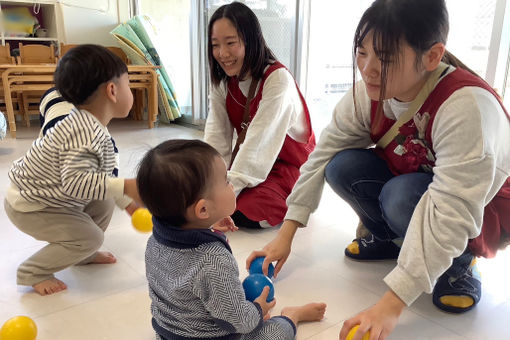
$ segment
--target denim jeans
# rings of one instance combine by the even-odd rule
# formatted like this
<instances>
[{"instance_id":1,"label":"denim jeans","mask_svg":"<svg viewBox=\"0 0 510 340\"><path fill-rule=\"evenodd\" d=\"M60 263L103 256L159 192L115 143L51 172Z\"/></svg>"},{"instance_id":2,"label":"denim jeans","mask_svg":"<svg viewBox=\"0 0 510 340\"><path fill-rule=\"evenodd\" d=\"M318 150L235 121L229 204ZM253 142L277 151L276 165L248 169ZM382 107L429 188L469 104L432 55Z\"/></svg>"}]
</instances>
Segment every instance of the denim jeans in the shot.
<instances>
[{"instance_id":1,"label":"denim jeans","mask_svg":"<svg viewBox=\"0 0 510 340\"><path fill-rule=\"evenodd\" d=\"M336 193L352 207L368 230L376 237L381 240L388 240L404 237L416 205L432 181L432 174L422 173L413 173L396 176L392 174L384 160L376 155L372 149L349 149L340 152L332 158L325 170L326 180Z\"/></svg>"},{"instance_id":2,"label":"denim jeans","mask_svg":"<svg viewBox=\"0 0 510 340\"><path fill-rule=\"evenodd\" d=\"M351 206L365 226L378 240L391 240L404 238L415 208L433 178L433 174L425 173L412 173L395 176L391 173L385 160L377 156L372 149L348 149L340 152L333 157L325 169L325 178L334 191ZM463 271L469 265L472 256L467 249L466 252L454 261L455 266L448 271L449 273Z\"/></svg>"}]
</instances>

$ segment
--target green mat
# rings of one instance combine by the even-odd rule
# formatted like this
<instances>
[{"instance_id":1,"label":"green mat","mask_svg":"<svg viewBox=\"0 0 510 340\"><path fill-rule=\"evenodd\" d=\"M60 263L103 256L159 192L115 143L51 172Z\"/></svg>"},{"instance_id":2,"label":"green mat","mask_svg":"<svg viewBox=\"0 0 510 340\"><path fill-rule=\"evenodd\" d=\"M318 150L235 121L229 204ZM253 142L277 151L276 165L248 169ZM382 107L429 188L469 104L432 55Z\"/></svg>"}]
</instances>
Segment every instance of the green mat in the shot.
<instances>
[{"instance_id":1,"label":"green mat","mask_svg":"<svg viewBox=\"0 0 510 340\"><path fill-rule=\"evenodd\" d=\"M119 44L133 64L138 65L151 65L160 66L156 71L158 74L158 100L160 112L165 114L160 116L163 120L172 121L181 116L180 110L172 83L169 76L160 60L155 44L156 38L155 39L156 32L147 15L139 15L134 17L125 23L119 25L110 32L117 40Z\"/></svg>"}]
</instances>

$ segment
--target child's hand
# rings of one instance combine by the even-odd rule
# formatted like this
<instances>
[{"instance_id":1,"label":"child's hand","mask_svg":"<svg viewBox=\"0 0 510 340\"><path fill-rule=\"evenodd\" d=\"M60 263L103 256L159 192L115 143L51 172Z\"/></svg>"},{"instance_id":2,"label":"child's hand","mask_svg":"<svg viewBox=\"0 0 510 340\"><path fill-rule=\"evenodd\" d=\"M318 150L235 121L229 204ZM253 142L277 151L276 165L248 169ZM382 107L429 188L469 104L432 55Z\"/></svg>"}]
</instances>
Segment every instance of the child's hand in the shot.
<instances>
[{"instance_id":1,"label":"child's hand","mask_svg":"<svg viewBox=\"0 0 510 340\"><path fill-rule=\"evenodd\" d=\"M134 179L125 179L124 182L124 194L128 196L134 200L139 206L143 206L143 203L139 195L137 185L136 183L136 179L132 178Z\"/></svg>"},{"instance_id":2,"label":"child's hand","mask_svg":"<svg viewBox=\"0 0 510 340\"><path fill-rule=\"evenodd\" d=\"M135 211L139 208L140 208L140 204L139 206L135 201L132 201L125 209L127 213L128 213L131 217Z\"/></svg>"},{"instance_id":3,"label":"child's hand","mask_svg":"<svg viewBox=\"0 0 510 340\"><path fill-rule=\"evenodd\" d=\"M269 286L265 286L260 296L253 301L257 303L261 306L261 307L264 320L266 320L270 317L269 312L275 305L276 303L276 299L274 299L270 302L266 302L270 290Z\"/></svg>"},{"instance_id":4,"label":"child's hand","mask_svg":"<svg viewBox=\"0 0 510 340\"><path fill-rule=\"evenodd\" d=\"M215 223L212 227L213 230L224 232L232 231L233 232L238 230L239 229L235 224L231 217L226 217L221 220Z\"/></svg>"}]
</instances>

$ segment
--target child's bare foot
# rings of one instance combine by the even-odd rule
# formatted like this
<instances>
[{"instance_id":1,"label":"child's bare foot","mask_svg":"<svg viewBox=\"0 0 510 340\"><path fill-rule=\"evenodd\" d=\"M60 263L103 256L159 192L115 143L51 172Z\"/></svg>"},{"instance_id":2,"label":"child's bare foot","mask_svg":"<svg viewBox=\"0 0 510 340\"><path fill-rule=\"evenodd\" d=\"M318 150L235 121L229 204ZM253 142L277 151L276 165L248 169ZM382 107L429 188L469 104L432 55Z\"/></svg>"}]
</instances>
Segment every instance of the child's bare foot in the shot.
<instances>
[{"instance_id":1,"label":"child's bare foot","mask_svg":"<svg viewBox=\"0 0 510 340\"><path fill-rule=\"evenodd\" d=\"M50 295L58 292L67 289L67 287L65 283L55 278L51 278L40 282L32 286L37 293L43 296L48 295Z\"/></svg>"},{"instance_id":2,"label":"child's bare foot","mask_svg":"<svg viewBox=\"0 0 510 340\"><path fill-rule=\"evenodd\" d=\"M283 316L285 316L292 320L297 327L299 322L306 321L319 321L323 319L325 313L326 307L326 303L310 303L305 305L299 306L286 307L282 309L281 314Z\"/></svg>"},{"instance_id":3,"label":"child's bare foot","mask_svg":"<svg viewBox=\"0 0 510 340\"><path fill-rule=\"evenodd\" d=\"M116 263L116 259L114 255L112 253L104 251L98 251L92 261L87 264L109 264Z\"/></svg>"}]
</instances>

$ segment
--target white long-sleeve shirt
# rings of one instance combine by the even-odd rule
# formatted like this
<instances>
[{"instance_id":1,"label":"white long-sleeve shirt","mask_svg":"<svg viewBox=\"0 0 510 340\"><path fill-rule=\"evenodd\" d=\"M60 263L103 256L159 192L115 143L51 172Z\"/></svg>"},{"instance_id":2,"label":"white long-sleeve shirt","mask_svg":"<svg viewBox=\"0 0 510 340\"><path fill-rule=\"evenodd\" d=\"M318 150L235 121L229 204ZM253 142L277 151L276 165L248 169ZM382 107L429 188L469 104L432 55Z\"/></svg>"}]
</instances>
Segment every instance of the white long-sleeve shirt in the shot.
<instances>
[{"instance_id":1,"label":"white long-sleeve shirt","mask_svg":"<svg viewBox=\"0 0 510 340\"><path fill-rule=\"evenodd\" d=\"M45 135L36 139L25 156L15 162L8 173L12 183L5 197L15 210L26 212L39 210L45 207L73 207L86 205L93 200L101 200L112 198L123 200L124 178L115 178L113 174L116 164L116 155L112 139L106 127L89 112L74 108L66 118L60 121Z\"/></svg>"},{"instance_id":2,"label":"white long-sleeve shirt","mask_svg":"<svg viewBox=\"0 0 510 340\"><path fill-rule=\"evenodd\" d=\"M306 116L292 75L284 68L279 68L271 73L267 78L262 89L262 98L259 104L257 112L250 124L243 143L228 174L229 181L233 184L236 195L243 189L247 187L254 187L265 181L277 158L287 135L299 142L307 142L307 131ZM217 149L228 165L230 161L233 147L234 128L230 122L226 108L227 86L223 81L219 86L213 86L209 97L210 101L210 111L205 127L204 140ZM244 95L247 96L252 77L238 83Z\"/></svg>"},{"instance_id":3,"label":"white long-sleeve shirt","mask_svg":"<svg viewBox=\"0 0 510 340\"><path fill-rule=\"evenodd\" d=\"M423 292L431 293L437 279L466 248L468 240L477 237L481 230L484 208L493 198L510 174L510 123L497 99L486 90L476 87L465 87L456 91L439 107L434 120L431 134L436 158L433 180L414 210L399 257L397 265L383 280L408 306ZM318 207L324 183L324 169L335 154L342 150L350 148L366 148L373 145L370 135L370 101L363 82L357 82L356 87L358 110L355 112L351 89L335 107L332 120L322 133L315 149L301 169L301 175L287 201L288 211L285 219L294 220L306 225L310 214ZM392 119L406 111L408 104L399 103L394 100L384 102L384 113Z\"/></svg>"}]
</instances>

